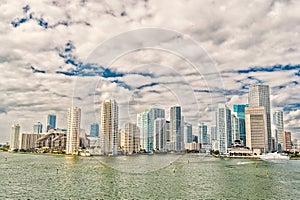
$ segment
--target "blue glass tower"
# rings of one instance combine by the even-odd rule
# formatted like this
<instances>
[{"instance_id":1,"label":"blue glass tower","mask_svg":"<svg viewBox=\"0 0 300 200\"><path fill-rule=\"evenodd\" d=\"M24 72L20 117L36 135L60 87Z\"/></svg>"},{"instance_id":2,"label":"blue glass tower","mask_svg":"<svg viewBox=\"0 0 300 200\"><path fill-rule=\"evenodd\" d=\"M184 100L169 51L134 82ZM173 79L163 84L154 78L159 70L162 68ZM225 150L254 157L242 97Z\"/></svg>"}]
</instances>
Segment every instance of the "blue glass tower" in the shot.
<instances>
[{"instance_id":1,"label":"blue glass tower","mask_svg":"<svg viewBox=\"0 0 300 200\"><path fill-rule=\"evenodd\" d=\"M90 136L93 137L99 137L99 124L97 123L93 123L95 124L91 124L90 131Z\"/></svg>"},{"instance_id":2,"label":"blue glass tower","mask_svg":"<svg viewBox=\"0 0 300 200\"><path fill-rule=\"evenodd\" d=\"M248 104L235 104L237 105L233 105L233 109L236 114L239 119L240 134L240 138L243 142L243 145L246 146L246 137L245 120L245 108L248 107Z\"/></svg>"},{"instance_id":3,"label":"blue glass tower","mask_svg":"<svg viewBox=\"0 0 300 200\"><path fill-rule=\"evenodd\" d=\"M56 115L49 114L47 120L47 131L51 129L52 129L56 128Z\"/></svg>"}]
</instances>

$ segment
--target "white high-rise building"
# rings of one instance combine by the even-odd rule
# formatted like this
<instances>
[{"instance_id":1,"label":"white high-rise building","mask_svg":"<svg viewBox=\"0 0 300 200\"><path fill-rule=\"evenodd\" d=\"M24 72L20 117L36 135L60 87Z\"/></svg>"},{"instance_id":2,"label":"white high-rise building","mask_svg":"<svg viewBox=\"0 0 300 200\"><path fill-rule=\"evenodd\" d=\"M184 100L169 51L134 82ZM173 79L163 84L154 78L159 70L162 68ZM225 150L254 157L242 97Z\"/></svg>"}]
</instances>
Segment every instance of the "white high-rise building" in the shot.
<instances>
[{"instance_id":1,"label":"white high-rise building","mask_svg":"<svg viewBox=\"0 0 300 200\"><path fill-rule=\"evenodd\" d=\"M249 88L249 95L248 99L249 107L260 106L261 106L265 107L267 122L267 136L268 146L267 150L271 150L271 142L272 138L271 131L271 119L270 115L271 111L270 106L270 97L269 86L267 85L251 85Z\"/></svg>"},{"instance_id":2,"label":"white high-rise building","mask_svg":"<svg viewBox=\"0 0 300 200\"><path fill-rule=\"evenodd\" d=\"M280 110L276 111L275 111L273 115L273 120L275 127L275 135L277 146L277 148L276 146L278 152L281 152L283 148L283 133L284 129L283 112Z\"/></svg>"},{"instance_id":3,"label":"white high-rise building","mask_svg":"<svg viewBox=\"0 0 300 200\"><path fill-rule=\"evenodd\" d=\"M19 124L15 124L13 125L12 126L11 130L10 145L10 150L19 149L20 141L20 126Z\"/></svg>"},{"instance_id":4,"label":"white high-rise building","mask_svg":"<svg viewBox=\"0 0 300 200\"><path fill-rule=\"evenodd\" d=\"M77 154L80 142L80 131L81 113L81 109L77 107L73 107L68 109L68 115L67 134L67 139L66 150L66 154Z\"/></svg>"},{"instance_id":5,"label":"white high-rise building","mask_svg":"<svg viewBox=\"0 0 300 200\"><path fill-rule=\"evenodd\" d=\"M218 138L219 151L223 154L227 153L228 148L230 148L232 143L231 118L231 111L227 106L226 104L218 104L217 114L216 121L216 126Z\"/></svg>"},{"instance_id":6,"label":"white high-rise building","mask_svg":"<svg viewBox=\"0 0 300 200\"><path fill-rule=\"evenodd\" d=\"M117 155L118 146L119 142L118 117L119 112L118 110L118 106L116 100L112 99L103 102L101 106L101 136L100 134L101 142L101 148L104 154L107 155L111 154L113 155Z\"/></svg>"},{"instance_id":7,"label":"white high-rise building","mask_svg":"<svg viewBox=\"0 0 300 200\"><path fill-rule=\"evenodd\" d=\"M184 147L182 147L182 126L181 128L182 124L181 107L179 106L174 106L170 108L170 129L171 149L176 151L180 151L183 150Z\"/></svg>"},{"instance_id":8,"label":"white high-rise building","mask_svg":"<svg viewBox=\"0 0 300 200\"><path fill-rule=\"evenodd\" d=\"M137 117L137 126L139 127L141 135L140 137L141 143L141 148L145 150L147 152L152 152L155 147L154 140L154 120L158 118L165 118L165 111L164 109L156 108L152 108L150 109L138 114Z\"/></svg>"}]
</instances>

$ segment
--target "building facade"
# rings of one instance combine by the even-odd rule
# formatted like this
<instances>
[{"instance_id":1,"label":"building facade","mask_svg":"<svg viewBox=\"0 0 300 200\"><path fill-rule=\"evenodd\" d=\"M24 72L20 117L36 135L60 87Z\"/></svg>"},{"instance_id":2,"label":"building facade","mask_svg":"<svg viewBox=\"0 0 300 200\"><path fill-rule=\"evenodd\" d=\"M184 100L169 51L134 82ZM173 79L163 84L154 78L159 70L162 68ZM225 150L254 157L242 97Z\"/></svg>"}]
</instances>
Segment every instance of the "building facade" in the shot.
<instances>
[{"instance_id":1,"label":"building facade","mask_svg":"<svg viewBox=\"0 0 300 200\"><path fill-rule=\"evenodd\" d=\"M277 151L280 152L282 151L283 147L283 136L284 126L283 115L283 111L279 110L277 111L275 111L273 115L273 122L275 126L275 136L276 144L275 146Z\"/></svg>"},{"instance_id":2,"label":"building facade","mask_svg":"<svg viewBox=\"0 0 300 200\"><path fill-rule=\"evenodd\" d=\"M37 123L33 125L33 133L37 133L38 134L42 133L43 127L42 123L41 122L37 122Z\"/></svg>"},{"instance_id":3,"label":"building facade","mask_svg":"<svg viewBox=\"0 0 300 200\"><path fill-rule=\"evenodd\" d=\"M134 153L138 153L140 150L140 134L139 129L136 124L131 123L127 123L125 124L124 137L124 149L125 153L129 154L129 155Z\"/></svg>"},{"instance_id":4,"label":"building facade","mask_svg":"<svg viewBox=\"0 0 300 200\"><path fill-rule=\"evenodd\" d=\"M57 128L56 127L56 115L50 114L49 114L47 118L47 133L48 131L48 130L53 129Z\"/></svg>"},{"instance_id":5,"label":"building facade","mask_svg":"<svg viewBox=\"0 0 300 200\"><path fill-rule=\"evenodd\" d=\"M170 109L170 136L171 150L180 151L184 150L183 149L182 144L182 125L181 120L182 122L181 107L179 106L172 106Z\"/></svg>"},{"instance_id":6,"label":"building facade","mask_svg":"<svg viewBox=\"0 0 300 200\"><path fill-rule=\"evenodd\" d=\"M10 143L10 150L12 150L19 149L20 141L20 125L18 124L14 124L14 126L13 124L11 128Z\"/></svg>"},{"instance_id":7,"label":"building facade","mask_svg":"<svg viewBox=\"0 0 300 200\"><path fill-rule=\"evenodd\" d=\"M81 113L81 109L77 107L73 107L68 109L67 132L67 139L66 150L66 154L77 154L78 152L80 140L80 131Z\"/></svg>"},{"instance_id":8,"label":"building facade","mask_svg":"<svg viewBox=\"0 0 300 200\"><path fill-rule=\"evenodd\" d=\"M166 150L167 137L166 136L166 122L165 118L158 118L154 120L154 146L155 150L164 151Z\"/></svg>"},{"instance_id":9,"label":"building facade","mask_svg":"<svg viewBox=\"0 0 300 200\"><path fill-rule=\"evenodd\" d=\"M285 131L283 133L283 151L291 151L292 149L291 134L291 132Z\"/></svg>"},{"instance_id":10,"label":"building facade","mask_svg":"<svg viewBox=\"0 0 300 200\"><path fill-rule=\"evenodd\" d=\"M90 130L90 137L99 137L99 124L97 123L93 123L92 125L91 123Z\"/></svg>"},{"instance_id":11,"label":"building facade","mask_svg":"<svg viewBox=\"0 0 300 200\"><path fill-rule=\"evenodd\" d=\"M200 139L199 143L204 144L208 144L209 142L208 143L208 138L207 125L203 124L205 123L200 123L198 127L198 138L200 138Z\"/></svg>"},{"instance_id":12,"label":"building facade","mask_svg":"<svg viewBox=\"0 0 300 200\"><path fill-rule=\"evenodd\" d=\"M270 115L271 111L270 104L270 97L269 86L267 85L251 85L249 88L249 95L248 99L249 107L252 107L261 106L265 107L267 128L267 136L268 146L267 150L271 150L271 141L272 137L271 132L271 119Z\"/></svg>"},{"instance_id":13,"label":"building facade","mask_svg":"<svg viewBox=\"0 0 300 200\"><path fill-rule=\"evenodd\" d=\"M246 146L246 137L245 120L245 108L248 107L248 104L237 104L233 105L233 111L234 113L237 117L239 121L239 128L240 136L240 140L242 140L243 147L244 146Z\"/></svg>"},{"instance_id":14,"label":"building facade","mask_svg":"<svg viewBox=\"0 0 300 200\"><path fill-rule=\"evenodd\" d=\"M230 148L232 143L231 116L231 111L227 106L226 104L218 104L217 112L216 117L216 126L218 138L218 142L219 148L218 148L221 154L229 153L228 152L228 148Z\"/></svg>"},{"instance_id":15,"label":"building facade","mask_svg":"<svg viewBox=\"0 0 300 200\"><path fill-rule=\"evenodd\" d=\"M266 152L268 148L268 138L267 125L267 121L266 110L264 106L253 106L245 109L245 113L246 117L245 119L246 123L246 146L250 148L252 151L257 153Z\"/></svg>"},{"instance_id":16,"label":"building facade","mask_svg":"<svg viewBox=\"0 0 300 200\"><path fill-rule=\"evenodd\" d=\"M100 134L102 152L106 155L117 155L119 140L118 118L119 113L118 106L118 105L116 101L117 100L111 99L103 102L101 106L101 136Z\"/></svg>"}]
</instances>

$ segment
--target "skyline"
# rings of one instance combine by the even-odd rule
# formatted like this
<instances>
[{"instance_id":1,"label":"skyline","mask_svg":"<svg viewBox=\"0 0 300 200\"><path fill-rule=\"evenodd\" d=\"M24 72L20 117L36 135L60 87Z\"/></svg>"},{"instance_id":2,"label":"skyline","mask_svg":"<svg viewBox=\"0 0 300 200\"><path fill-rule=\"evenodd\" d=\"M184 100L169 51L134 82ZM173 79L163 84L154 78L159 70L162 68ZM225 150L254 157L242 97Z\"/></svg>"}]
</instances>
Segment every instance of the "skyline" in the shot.
<instances>
[{"instance_id":1,"label":"skyline","mask_svg":"<svg viewBox=\"0 0 300 200\"><path fill-rule=\"evenodd\" d=\"M214 92L218 98L214 99L217 103L228 102L229 108L234 104L243 104L247 103L249 85L259 83L270 85L271 115L277 110L283 110L285 129L291 131L293 138L300 138L300 99L299 90L300 74L298 22L300 15L297 11L300 6L299 2L291 1L286 2L278 1L252 2L203 2L191 1L187 2L149 1L140 2L130 1L125 4L116 1L55 3L18 1L5 3L0 6L2 22L0 36L2 44L0 48L1 89L0 122L1 131L0 138L1 144L9 140L11 124L19 123L22 130L31 130L33 123L41 121L45 128L47 114L55 114L58 119L57 127L67 127L67 108L72 107L73 92L76 79L84 79L81 86L75 86L80 91L87 86L90 79L100 79L103 84L97 88L94 105L100 109L100 102L111 94L125 94L126 98L120 99L119 107L130 105L135 114L153 106L165 109L169 117L168 106L182 104L185 120L196 127L199 121L211 125L210 93ZM103 42L121 33L148 27L153 27L177 31L197 42L206 53L205 58L209 57L222 78L223 86L214 90L207 87L205 74L200 74L183 59L168 52L149 49L132 52L119 58L109 66L92 65L87 61L94 50ZM82 127L88 131L90 125L100 119L96 112L82 108ZM119 120L124 122L127 116L134 115L127 110L119 117L126 116ZM196 57L198 52L189 51L188 54ZM199 113L190 109L196 105ZM171 45L175 42L171 38L167 38ZM128 42L134 44L134 40ZM168 9L171 4L172 9Z\"/></svg>"}]
</instances>

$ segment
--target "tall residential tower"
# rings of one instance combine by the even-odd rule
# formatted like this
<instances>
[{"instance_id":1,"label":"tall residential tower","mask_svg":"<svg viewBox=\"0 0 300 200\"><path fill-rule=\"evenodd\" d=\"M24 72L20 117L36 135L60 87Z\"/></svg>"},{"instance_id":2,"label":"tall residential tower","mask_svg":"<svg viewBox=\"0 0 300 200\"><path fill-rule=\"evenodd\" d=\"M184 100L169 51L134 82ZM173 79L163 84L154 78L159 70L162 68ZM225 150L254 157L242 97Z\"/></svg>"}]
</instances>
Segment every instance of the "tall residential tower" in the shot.
<instances>
[{"instance_id":1,"label":"tall residential tower","mask_svg":"<svg viewBox=\"0 0 300 200\"><path fill-rule=\"evenodd\" d=\"M68 109L68 116L67 135L66 154L77 154L78 152L79 145L80 141L80 131L81 113L81 109L77 107L73 107Z\"/></svg>"}]
</instances>

